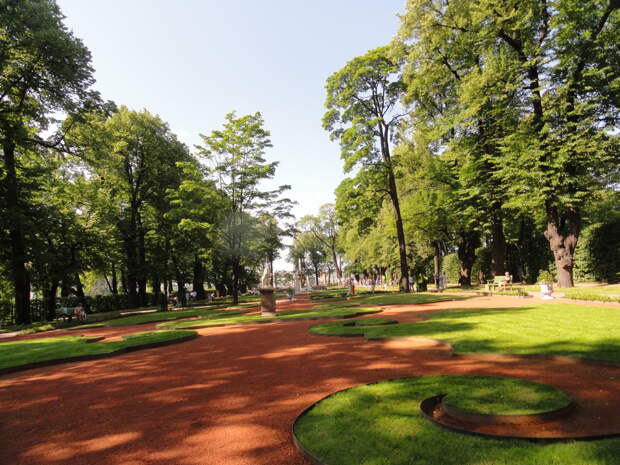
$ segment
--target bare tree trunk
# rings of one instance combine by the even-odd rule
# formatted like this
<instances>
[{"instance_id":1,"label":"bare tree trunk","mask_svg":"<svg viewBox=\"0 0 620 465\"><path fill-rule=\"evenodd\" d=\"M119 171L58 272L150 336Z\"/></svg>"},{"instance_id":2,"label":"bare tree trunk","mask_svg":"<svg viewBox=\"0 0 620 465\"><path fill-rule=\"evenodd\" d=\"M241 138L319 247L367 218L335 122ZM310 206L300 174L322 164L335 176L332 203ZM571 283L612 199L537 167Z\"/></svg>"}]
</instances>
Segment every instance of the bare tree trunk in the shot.
<instances>
[{"instance_id":1,"label":"bare tree trunk","mask_svg":"<svg viewBox=\"0 0 620 465\"><path fill-rule=\"evenodd\" d=\"M116 295L117 293L118 295L118 286L116 268L116 266L113 262L111 272L112 282L111 293Z\"/></svg>"},{"instance_id":2,"label":"bare tree trunk","mask_svg":"<svg viewBox=\"0 0 620 465\"><path fill-rule=\"evenodd\" d=\"M206 297L204 286L204 281L205 277L204 266L197 253L194 258L193 281L193 290L196 294L196 300L204 300Z\"/></svg>"},{"instance_id":3,"label":"bare tree trunk","mask_svg":"<svg viewBox=\"0 0 620 465\"><path fill-rule=\"evenodd\" d=\"M557 207L547 205L547 212L548 221L546 230L544 234L549 243L550 248L553 253L558 275L557 287L573 287L574 252L576 247L581 229L581 216L575 211L571 211L561 216L558 211Z\"/></svg>"},{"instance_id":4,"label":"bare tree trunk","mask_svg":"<svg viewBox=\"0 0 620 465\"><path fill-rule=\"evenodd\" d=\"M480 243L480 238L477 232L469 231L471 232L462 232L457 235L456 242L458 247L457 254L460 264L460 271L459 284L462 286L471 286L471 271L476 258L475 252Z\"/></svg>"},{"instance_id":5,"label":"bare tree trunk","mask_svg":"<svg viewBox=\"0 0 620 465\"><path fill-rule=\"evenodd\" d=\"M146 288L147 289L146 257L145 244L145 232L144 234L141 224L138 230L138 239L137 243L138 247L138 297L139 305L143 307L148 305Z\"/></svg>"},{"instance_id":6,"label":"bare tree trunk","mask_svg":"<svg viewBox=\"0 0 620 465\"><path fill-rule=\"evenodd\" d=\"M5 134L5 139L3 145L3 152L5 163L5 174L6 204L8 216L7 226L9 231L10 254L9 269L13 284L15 307L15 318L17 324L26 324L31 323L30 304L30 277L26 267L27 260L22 219L19 203L19 186L17 180L15 153L15 145L10 139L10 134Z\"/></svg>"},{"instance_id":7,"label":"bare tree trunk","mask_svg":"<svg viewBox=\"0 0 620 465\"><path fill-rule=\"evenodd\" d=\"M56 295L58 288L58 283L59 282L55 281L50 283L48 287L44 287L43 291L44 309L47 315L47 319L50 321L54 320L56 316Z\"/></svg>"},{"instance_id":8,"label":"bare tree trunk","mask_svg":"<svg viewBox=\"0 0 620 465\"><path fill-rule=\"evenodd\" d=\"M503 220L500 209L496 208L492 218L491 233L492 233L491 250L491 271L494 276L499 276L503 275L505 271L506 251L506 242L503 227Z\"/></svg>"},{"instance_id":9,"label":"bare tree trunk","mask_svg":"<svg viewBox=\"0 0 620 465\"><path fill-rule=\"evenodd\" d=\"M232 290L233 304L237 304L239 301L239 282L241 271L240 261L239 257L233 257L231 261L232 263Z\"/></svg>"},{"instance_id":10,"label":"bare tree trunk","mask_svg":"<svg viewBox=\"0 0 620 465\"><path fill-rule=\"evenodd\" d=\"M84 290L80 277L79 273L76 272L75 274L76 294L77 298L78 296L78 302L82 304L84 308L85 311L90 312L90 306L87 301L84 291Z\"/></svg>"},{"instance_id":11,"label":"bare tree trunk","mask_svg":"<svg viewBox=\"0 0 620 465\"><path fill-rule=\"evenodd\" d=\"M439 241L435 241L433 242L434 250L433 262L434 266L434 274L437 275L441 273L442 262L442 258L440 245Z\"/></svg>"}]
</instances>

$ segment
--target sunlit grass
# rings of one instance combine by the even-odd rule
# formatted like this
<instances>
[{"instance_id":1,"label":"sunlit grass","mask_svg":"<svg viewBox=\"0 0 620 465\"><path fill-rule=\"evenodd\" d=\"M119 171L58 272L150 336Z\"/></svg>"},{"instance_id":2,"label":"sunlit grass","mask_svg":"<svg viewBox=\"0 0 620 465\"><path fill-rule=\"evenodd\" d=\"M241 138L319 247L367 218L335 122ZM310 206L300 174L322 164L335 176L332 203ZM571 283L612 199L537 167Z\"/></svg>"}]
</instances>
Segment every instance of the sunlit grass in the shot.
<instances>
[{"instance_id":1,"label":"sunlit grass","mask_svg":"<svg viewBox=\"0 0 620 465\"><path fill-rule=\"evenodd\" d=\"M105 354L128 348L135 348L149 344L174 340L187 337L196 333L192 331L156 331L134 334L124 337L122 341L108 342L87 342L93 338L75 336L50 338L43 338L0 343L0 369L35 363L81 356Z\"/></svg>"},{"instance_id":2,"label":"sunlit grass","mask_svg":"<svg viewBox=\"0 0 620 465\"><path fill-rule=\"evenodd\" d=\"M620 454L620 439L543 444L514 440L487 439L446 431L425 419L420 415L419 404L423 399L442 393L451 393L483 399L488 397L488 384L478 382L481 378L467 377L431 376L390 381L357 387L334 395L320 402L297 422L294 431L304 447L328 465L553 465L617 465ZM501 394L501 388L506 388L506 383L498 382L495 393ZM514 396L516 407L519 396Z\"/></svg>"},{"instance_id":3,"label":"sunlit grass","mask_svg":"<svg viewBox=\"0 0 620 465\"><path fill-rule=\"evenodd\" d=\"M360 314L374 313L378 312L378 308L342 307L331 307L319 306L316 310L281 312L277 313L277 317L264 317L260 315L242 315L227 317L213 318L164 323L158 326L168 328L187 328L254 323L271 322L315 318L345 318Z\"/></svg>"},{"instance_id":4,"label":"sunlit grass","mask_svg":"<svg viewBox=\"0 0 620 465\"><path fill-rule=\"evenodd\" d=\"M309 330L314 333L330 335L347 334L363 334L369 339L389 337L420 336L443 340L452 344L457 353L497 353L561 355L609 361L620 361L620 309L580 305L566 305L553 303L514 308L452 310L429 315L428 321L371 327L344 326L342 322L332 322L314 326Z\"/></svg>"}]
</instances>

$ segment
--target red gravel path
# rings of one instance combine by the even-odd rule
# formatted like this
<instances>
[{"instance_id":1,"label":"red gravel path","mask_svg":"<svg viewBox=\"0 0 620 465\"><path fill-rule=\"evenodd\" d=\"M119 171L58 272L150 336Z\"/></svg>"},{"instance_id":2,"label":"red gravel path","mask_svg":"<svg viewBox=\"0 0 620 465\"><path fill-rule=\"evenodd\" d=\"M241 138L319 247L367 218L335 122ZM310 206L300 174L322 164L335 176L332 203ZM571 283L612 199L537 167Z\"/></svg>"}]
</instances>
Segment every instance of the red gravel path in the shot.
<instances>
[{"instance_id":1,"label":"red gravel path","mask_svg":"<svg viewBox=\"0 0 620 465\"><path fill-rule=\"evenodd\" d=\"M558 426L568 431L585 427L598 431L620 430L620 366L600 366L581 363L508 357L501 360L451 357L450 352L431 343L400 341L368 342L361 338L332 338L308 334L307 328L318 322L307 321L279 324L200 329L201 337L185 343L127 354L113 358L36 369L0 378L0 464L143 465L247 465L308 465L292 445L289 428L293 420L305 407L331 392L355 385L389 378L434 374L462 374L515 376L553 385L570 392L580 405L580 422ZM410 307L390 307L384 314L405 321L417 318L420 312L458 307L510 307L523 305L519 299L495 296L458 302L447 302ZM133 331L146 331L149 325L139 325ZM298 309L308 303L293 303Z\"/></svg>"}]
</instances>

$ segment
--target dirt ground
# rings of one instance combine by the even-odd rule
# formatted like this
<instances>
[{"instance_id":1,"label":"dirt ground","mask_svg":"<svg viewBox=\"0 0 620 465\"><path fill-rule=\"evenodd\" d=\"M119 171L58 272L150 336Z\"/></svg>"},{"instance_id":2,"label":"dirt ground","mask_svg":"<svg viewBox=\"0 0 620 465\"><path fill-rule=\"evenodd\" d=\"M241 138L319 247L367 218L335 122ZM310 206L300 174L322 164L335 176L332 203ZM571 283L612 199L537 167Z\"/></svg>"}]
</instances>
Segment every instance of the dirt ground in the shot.
<instances>
[{"instance_id":1,"label":"dirt ground","mask_svg":"<svg viewBox=\"0 0 620 465\"><path fill-rule=\"evenodd\" d=\"M579 403L578 414L571 416L571 421L547 425L548 430L569 436L586 430L593 434L620 433L620 366L590 364L577 361L516 357L452 356L450 349L431 340L393 340L370 342L362 338L324 337L308 333L307 329L319 321L302 321L285 323L199 329L200 337L184 343L121 355L113 358L39 368L0 377L0 463L22 465L36 464L107 465L308 465L292 445L290 425L308 405L335 391L356 385L392 378L436 374L459 374L513 376L554 385L569 392ZM393 317L402 322L417 320L426 312L457 308L496 308L520 306L525 302L515 298L495 296L414 306L388 306L380 316ZM85 329L76 334L113 336L151 330L155 325L139 325L134 327ZM311 301L279 302L279 310L311 308Z\"/></svg>"}]
</instances>

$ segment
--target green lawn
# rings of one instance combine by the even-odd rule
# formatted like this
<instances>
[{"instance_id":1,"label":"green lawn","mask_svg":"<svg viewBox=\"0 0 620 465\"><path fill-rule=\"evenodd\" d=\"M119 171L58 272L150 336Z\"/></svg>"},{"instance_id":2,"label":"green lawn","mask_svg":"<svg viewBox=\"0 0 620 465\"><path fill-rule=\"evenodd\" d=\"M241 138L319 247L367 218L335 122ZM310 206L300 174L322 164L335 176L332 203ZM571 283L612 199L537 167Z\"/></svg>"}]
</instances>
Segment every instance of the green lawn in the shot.
<instances>
[{"instance_id":1,"label":"green lawn","mask_svg":"<svg viewBox=\"0 0 620 465\"><path fill-rule=\"evenodd\" d=\"M360 314L377 313L379 309L372 307L368 308L336 306L332 307L320 306L315 310L284 312L278 313L276 317L263 317L260 315L242 315L227 317L198 319L194 320L163 323L158 327L169 328L189 328L238 324L247 323L273 322L299 319L318 318L345 318Z\"/></svg>"},{"instance_id":2,"label":"green lawn","mask_svg":"<svg viewBox=\"0 0 620 465\"><path fill-rule=\"evenodd\" d=\"M602 286L586 286L564 289L555 289L559 292L563 292L565 297L573 299L584 300L593 300L607 302L620 302L620 285L604 285Z\"/></svg>"},{"instance_id":3,"label":"green lawn","mask_svg":"<svg viewBox=\"0 0 620 465\"><path fill-rule=\"evenodd\" d=\"M620 454L620 439L543 444L524 441L487 439L448 431L433 424L422 417L419 411L419 404L424 399L440 393L460 392L473 398L488 397L487 386L482 390L475 377L430 376L389 381L357 387L328 397L299 419L294 428L296 435L304 447L328 465L556 465L617 465ZM497 382L495 393L501 394L500 388L506 389L506 382Z\"/></svg>"},{"instance_id":4,"label":"green lawn","mask_svg":"<svg viewBox=\"0 0 620 465\"><path fill-rule=\"evenodd\" d=\"M355 304L368 305L397 305L420 304L467 299L467 297L450 295L446 295L426 293L380 293L374 294L366 293L362 293L354 297L350 298L348 302Z\"/></svg>"},{"instance_id":5,"label":"green lawn","mask_svg":"<svg viewBox=\"0 0 620 465\"><path fill-rule=\"evenodd\" d=\"M212 307L184 309L186 310L177 310L165 312L158 312L141 314L118 318L102 322L77 326L68 329L79 330L87 328L110 326L123 326L156 322L160 322L192 317L217 318L224 316L239 315L247 312L250 310L216 310Z\"/></svg>"},{"instance_id":6,"label":"green lawn","mask_svg":"<svg viewBox=\"0 0 620 465\"><path fill-rule=\"evenodd\" d=\"M442 383L448 383L443 393L447 394L443 401L446 405L466 411L480 414L497 415L525 415L549 412L568 406L572 399L568 394L554 387L542 384L514 378L453 376L455 377L443 377Z\"/></svg>"},{"instance_id":7,"label":"green lawn","mask_svg":"<svg viewBox=\"0 0 620 465\"><path fill-rule=\"evenodd\" d=\"M156 331L133 334L125 337L122 341L110 342L99 342L87 343L93 338L81 337L63 337L34 339L0 343L0 369L17 367L22 365L81 356L107 354L124 349L133 348L150 344L164 342L187 337L194 334L194 331Z\"/></svg>"},{"instance_id":8,"label":"green lawn","mask_svg":"<svg viewBox=\"0 0 620 465\"><path fill-rule=\"evenodd\" d=\"M363 334L370 339L388 337L418 336L439 339L451 343L457 353L501 353L561 355L609 361L620 362L620 309L578 305L566 305L553 303L502 309L479 309L453 310L429 315L429 320L422 322L370 327L346 326L341 322L331 322L312 327L310 331L317 334L335 335L342 334Z\"/></svg>"}]
</instances>

